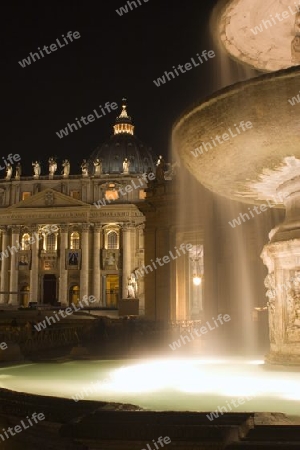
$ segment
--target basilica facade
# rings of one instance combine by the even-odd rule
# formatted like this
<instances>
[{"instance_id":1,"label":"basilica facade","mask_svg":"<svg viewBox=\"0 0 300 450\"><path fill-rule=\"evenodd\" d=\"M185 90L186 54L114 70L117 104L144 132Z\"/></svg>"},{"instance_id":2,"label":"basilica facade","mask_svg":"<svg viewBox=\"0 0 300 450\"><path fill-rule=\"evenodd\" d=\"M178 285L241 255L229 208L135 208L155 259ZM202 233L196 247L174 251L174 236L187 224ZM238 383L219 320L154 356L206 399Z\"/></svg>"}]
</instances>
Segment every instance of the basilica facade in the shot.
<instances>
[{"instance_id":1,"label":"basilica facade","mask_svg":"<svg viewBox=\"0 0 300 450\"><path fill-rule=\"evenodd\" d=\"M0 180L0 308L26 306L32 301L42 305L71 305L91 296L96 299L91 306L118 310L123 299L134 299L133 304L139 304L138 314L157 321L207 320L221 313L237 317L235 323L243 323L244 317L251 317L254 307L263 307L266 301L263 286L265 269L259 258L263 242L257 234L257 223L250 220L237 230L231 228L228 221L232 219L233 204L219 199L201 186L178 163L166 164L162 155L154 160L150 149L135 136L134 127L124 102L114 125L112 136L81 162L81 173L72 174L72 162L65 159L60 163L52 155L47 162L47 174L41 161L32 161L32 176L22 176L20 162L15 158L16 165L7 158L5 179ZM266 227L265 235L277 218L270 210L261 220L260 230ZM243 287L249 283L253 286L247 312L241 298L244 294ZM247 247L247 260L241 264L238 250L241 240ZM247 206L236 204L235 211L243 211Z\"/></svg>"},{"instance_id":2,"label":"basilica facade","mask_svg":"<svg viewBox=\"0 0 300 450\"><path fill-rule=\"evenodd\" d=\"M139 314L144 314L145 306L144 279L135 280L134 271L144 265L144 230L145 216L138 207L145 199L147 185L154 180L157 169L150 150L134 135L134 127L123 102L122 110L116 120L113 135L81 163L81 174L72 175L72 162L63 160L61 175L57 175L58 167L56 159L50 156L48 173L42 174L40 161L32 162L33 172L31 176L21 176L20 163L14 173L12 166L8 165L5 178L0 181L1 274L0 281L0 304L27 306L31 302L54 305L58 302L63 305L76 303L86 295L92 295L97 299L93 306L117 308L119 300L130 297L139 298Z\"/></svg>"}]
</instances>

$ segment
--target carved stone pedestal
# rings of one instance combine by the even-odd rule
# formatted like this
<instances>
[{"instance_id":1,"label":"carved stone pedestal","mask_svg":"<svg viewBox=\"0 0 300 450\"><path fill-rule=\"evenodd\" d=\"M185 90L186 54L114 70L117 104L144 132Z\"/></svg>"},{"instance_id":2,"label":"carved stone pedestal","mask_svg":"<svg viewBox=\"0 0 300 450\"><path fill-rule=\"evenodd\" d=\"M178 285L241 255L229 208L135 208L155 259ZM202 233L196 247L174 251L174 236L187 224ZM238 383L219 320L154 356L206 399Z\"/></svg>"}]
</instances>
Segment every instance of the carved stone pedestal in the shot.
<instances>
[{"instance_id":1,"label":"carved stone pedestal","mask_svg":"<svg viewBox=\"0 0 300 450\"><path fill-rule=\"evenodd\" d=\"M270 352L265 361L272 363L285 364L300 364L300 239L281 242L266 245L262 254L263 261L267 265L269 272L265 280L265 284L267 289L269 316Z\"/></svg>"},{"instance_id":2,"label":"carved stone pedestal","mask_svg":"<svg viewBox=\"0 0 300 450\"><path fill-rule=\"evenodd\" d=\"M265 285L268 289L266 294L268 298L270 345L270 353L266 356L266 361L275 364L300 364L300 188L300 177L297 177L284 183L280 186L280 190L285 192L286 217L284 222L278 227L271 231L270 236L271 242L265 246L261 256L268 269L269 273L265 280Z\"/></svg>"}]
</instances>

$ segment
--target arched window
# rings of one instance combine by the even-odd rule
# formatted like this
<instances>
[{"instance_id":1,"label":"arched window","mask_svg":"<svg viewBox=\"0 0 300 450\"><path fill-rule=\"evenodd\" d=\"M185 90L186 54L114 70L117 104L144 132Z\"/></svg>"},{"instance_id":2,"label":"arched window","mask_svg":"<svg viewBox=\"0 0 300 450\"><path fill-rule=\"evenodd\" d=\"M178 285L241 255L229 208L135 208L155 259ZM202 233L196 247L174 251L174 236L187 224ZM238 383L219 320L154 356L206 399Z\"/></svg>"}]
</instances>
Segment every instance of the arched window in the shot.
<instances>
[{"instance_id":1,"label":"arched window","mask_svg":"<svg viewBox=\"0 0 300 450\"><path fill-rule=\"evenodd\" d=\"M24 233L22 236L21 245L22 250L30 250L30 235L28 233Z\"/></svg>"},{"instance_id":2,"label":"arched window","mask_svg":"<svg viewBox=\"0 0 300 450\"><path fill-rule=\"evenodd\" d=\"M54 233L47 235L47 252L52 252L53 254L56 250L56 237Z\"/></svg>"},{"instance_id":3,"label":"arched window","mask_svg":"<svg viewBox=\"0 0 300 450\"><path fill-rule=\"evenodd\" d=\"M107 248L110 249L118 249L118 234L114 231L110 231L107 236Z\"/></svg>"},{"instance_id":4,"label":"arched window","mask_svg":"<svg viewBox=\"0 0 300 450\"><path fill-rule=\"evenodd\" d=\"M78 232L76 231L71 233L70 242L70 249L79 249L80 247L80 236Z\"/></svg>"}]
</instances>

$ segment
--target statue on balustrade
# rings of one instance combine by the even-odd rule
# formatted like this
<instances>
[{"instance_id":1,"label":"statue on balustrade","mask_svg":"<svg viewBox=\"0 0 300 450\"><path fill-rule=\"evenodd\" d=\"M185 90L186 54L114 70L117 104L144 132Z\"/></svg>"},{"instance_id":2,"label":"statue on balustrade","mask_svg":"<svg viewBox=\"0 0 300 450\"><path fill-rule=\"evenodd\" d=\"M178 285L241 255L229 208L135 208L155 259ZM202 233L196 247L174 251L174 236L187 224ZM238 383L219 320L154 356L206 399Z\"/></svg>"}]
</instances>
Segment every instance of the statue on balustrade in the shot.
<instances>
[{"instance_id":1,"label":"statue on balustrade","mask_svg":"<svg viewBox=\"0 0 300 450\"><path fill-rule=\"evenodd\" d=\"M6 169L6 175L5 180L10 180L12 176L13 170L13 169L10 163L8 163Z\"/></svg>"},{"instance_id":2,"label":"statue on balustrade","mask_svg":"<svg viewBox=\"0 0 300 450\"><path fill-rule=\"evenodd\" d=\"M96 158L93 163L94 167L94 176L100 176L102 173L102 161L98 158Z\"/></svg>"},{"instance_id":3,"label":"statue on balustrade","mask_svg":"<svg viewBox=\"0 0 300 450\"><path fill-rule=\"evenodd\" d=\"M34 176L33 177L34 179L38 179L41 173L41 167L39 162L37 161L33 162L32 164L34 172Z\"/></svg>"},{"instance_id":4,"label":"statue on balustrade","mask_svg":"<svg viewBox=\"0 0 300 450\"><path fill-rule=\"evenodd\" d=\"M83 161L81 165L82 175L84 177L88 177L88 165L86 159L83 159Z\"/></svg>"},{"instance_id":5,"label":"statue on balustrade","mask_svg":"<svg viewBox=\"0 0 300 450\"><path fill-rule=\"evenodd\" d=\"M70 173L70 163L68 159L65 159L62 164L63 170L62 169L62 174L64 178L68 178Z\"/></svg>"},{"instance_id":6,"label":"statue on balustrade","mask_svg":"<svg viewBox=\"0 0 300 450\"><path fill-rule=\"evenodd\" d=\"M16 166L15 177L16 180L20 180L21 175L22 171L21 168L21 164L18 162Z\"/></svg>"},{"instance_id":7,"label":"statue on balustrade","mask_svg":"<svg viewBox=\"0 0 300 450\"><path fill-rule=\"evenodd\" d=\"M55 173L57 169L57 164L54 158L52 157L50 157L48 161L49 165L49 179L53 179Z\"/></svg>"}]
</instances>

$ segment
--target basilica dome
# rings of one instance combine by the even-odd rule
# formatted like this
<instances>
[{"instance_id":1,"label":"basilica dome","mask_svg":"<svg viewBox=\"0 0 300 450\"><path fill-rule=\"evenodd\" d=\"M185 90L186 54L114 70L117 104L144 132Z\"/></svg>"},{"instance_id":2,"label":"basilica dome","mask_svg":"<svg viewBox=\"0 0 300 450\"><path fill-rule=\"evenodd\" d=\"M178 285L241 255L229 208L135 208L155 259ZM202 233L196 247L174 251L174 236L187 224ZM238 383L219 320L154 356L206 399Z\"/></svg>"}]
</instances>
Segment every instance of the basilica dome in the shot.
<instances>
[{"instance_id":1,"label":"basilica dome","mask_svg":"<svg viewBox=\"0 0 300 450\"><path fill-rule=\"evenodd\" d=\"M153 173L155 170L155 166L151 152L151 148L142 143L134 134L134 126L131 118L127 113L127 111L125 99L123 99L121 114L116 118L116 122L113 128L115 133L105 142L96 148L92 153L88 161L90 168L90 173L93 173L94 169L93 163L98 157L102 163L102 174L123 174L123 163L125 160L129 161L129 174L139 174L144 173L151 169Z\"/></svg>"}]
</instances>

